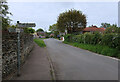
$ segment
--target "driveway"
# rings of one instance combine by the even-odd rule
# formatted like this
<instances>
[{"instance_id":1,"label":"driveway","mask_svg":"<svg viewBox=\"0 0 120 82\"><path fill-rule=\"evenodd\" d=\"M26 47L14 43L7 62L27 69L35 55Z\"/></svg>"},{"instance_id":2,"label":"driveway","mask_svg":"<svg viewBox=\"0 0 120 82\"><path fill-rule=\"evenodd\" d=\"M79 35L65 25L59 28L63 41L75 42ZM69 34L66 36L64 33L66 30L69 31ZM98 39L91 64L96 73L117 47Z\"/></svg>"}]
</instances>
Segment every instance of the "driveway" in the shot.
<instances>
[{"instance_id":1,"label":"driveway","mask_svg":"<svg viewBox=\"0 0 120 82\"><path fill-rule=\"evenodd\" d=\"M118 60L113 59L108 57L101 56L95 53L93 53L89 51L78 48L65 44L58 40L54 39L48 39L44 40L47 46L47 51L52 60L54 67L57 79L58 80L118 80Z\"/></svg>"}]
</instances>

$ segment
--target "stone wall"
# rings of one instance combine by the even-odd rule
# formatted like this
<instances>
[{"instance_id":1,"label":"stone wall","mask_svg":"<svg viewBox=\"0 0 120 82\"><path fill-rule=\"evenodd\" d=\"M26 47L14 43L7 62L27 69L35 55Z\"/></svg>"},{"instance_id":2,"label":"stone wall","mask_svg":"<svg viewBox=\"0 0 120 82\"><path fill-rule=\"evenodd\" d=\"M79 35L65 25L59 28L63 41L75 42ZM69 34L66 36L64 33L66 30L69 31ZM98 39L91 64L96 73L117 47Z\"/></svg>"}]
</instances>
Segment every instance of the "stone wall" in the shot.
<instances>
[{"instance_id":1,"label":"stone wall","mask_svg":"<svg viewBox=\"0 0 120 82\"><path fill-rule=\"evenodd\" d=\"M6 32L2 34L2 76L3 80L7 78L7 79L13 75L14 74L15 74L17 67L17 33L12 33ZM21 61L21 65L24 63L26 58L32 49L33 47L33 36L29 34L27 34L21 33L20 36L20 53Z\"/></svg>"}]
</instances>

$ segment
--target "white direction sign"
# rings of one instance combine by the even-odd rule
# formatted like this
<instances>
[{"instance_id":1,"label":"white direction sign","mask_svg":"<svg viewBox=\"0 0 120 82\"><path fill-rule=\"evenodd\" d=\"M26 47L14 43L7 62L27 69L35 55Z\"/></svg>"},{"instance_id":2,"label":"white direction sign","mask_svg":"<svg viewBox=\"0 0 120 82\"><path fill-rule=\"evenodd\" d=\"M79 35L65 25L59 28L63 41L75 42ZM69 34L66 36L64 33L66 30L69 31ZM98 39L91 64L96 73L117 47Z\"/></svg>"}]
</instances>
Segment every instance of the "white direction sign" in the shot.
<instances>
[{"instance_id":1,"label":"white direction sign","mask_svg":"<svg viewBox=\"0 0 120 82\"><path fill-rule=\"evenodd\" d=\"M18 23L18 25L17 23L18 27L35 27L37 25L34 23Z\"/></svg>"}]
</instances>

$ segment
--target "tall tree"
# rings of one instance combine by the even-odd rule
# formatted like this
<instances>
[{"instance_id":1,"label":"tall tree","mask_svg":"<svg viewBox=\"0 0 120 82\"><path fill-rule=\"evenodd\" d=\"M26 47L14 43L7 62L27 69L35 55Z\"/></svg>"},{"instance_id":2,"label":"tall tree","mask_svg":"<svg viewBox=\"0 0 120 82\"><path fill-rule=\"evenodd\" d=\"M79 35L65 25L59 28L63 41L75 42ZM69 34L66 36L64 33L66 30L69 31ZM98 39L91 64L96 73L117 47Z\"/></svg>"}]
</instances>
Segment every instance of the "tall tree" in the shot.
<instances>
[{"instance_id":1,"label":"tall tree","mask_svg":"<svg viewBox=\"0 0 120 82\"><path fill-rule=\"evenodd\" d=\"M56 31L57 31L57 24L54 24L49 26L49 31L53 32Z\"/></svg>"},{"instance_id":2,"label":"tall tree","mask_svg":"<svg viewBox=\"0 0 120 82\"><path fill-rule=\"evenodd\" d=\"M9 14L12 15L8 10L9 8L7 4L6 0L0 0L0 18L2 21L2 28L3 30L7 30L7 28L9 25L11 20L10 19L7 15Z\"/></svg>"},{"instance_id":3,"label":"tall tree","mask_svg":"<svg viewBox=\"0 0 120 82\"><path fill-rule=\"evenodd\" d=\"M59 32L57 28L57 24L54 24L49 26L49 32L50 30L53 34L54 32L54 34L56 38L59 34Z\"/></svg>"},{"instance_id":4,"label":"tall tree","mask_svg":"<svg viewBox=\"0 0 120 82\"><path fill-rule=\"evenodd\" d=\"M35 31L37 32L43 32L45 31L41 28L40 28Z\"/></svg>"},{"instance_id":5,"label":"tall tree","mask_svg":"<svg viewBox=\"0 0 120 82\"><path fill-rule=\"evenodd\" d=\"M86 27L87 22L86 21L86 17L81 11L73 9L69 10L60 14L57 20L57 26L60 32L65 32L66 29L68 32L68 33L72 33L76 31L78 31L78 27L80 29L81 28L82 29Z\"/></svg>"},{"instance_id":6,"label":"tall tree","mask_svg":"<svg viewBox=\"0 0 120 82\"><path fill-rule=\"evenodd\" d=\"M107 23L101 23L101 27L107 28L111 26L111 24Z\"/></svg>"},{"instance_id":7,"label":"tall tree","mask_svg":"<svg viewBox=\"0 0 120 82\"><path fill-rule=\"evenodd\" d=\"M27 33L31 34L35 32L36 31L32 28L24 28L24 32Z\"/></svg>"}]
</instances>

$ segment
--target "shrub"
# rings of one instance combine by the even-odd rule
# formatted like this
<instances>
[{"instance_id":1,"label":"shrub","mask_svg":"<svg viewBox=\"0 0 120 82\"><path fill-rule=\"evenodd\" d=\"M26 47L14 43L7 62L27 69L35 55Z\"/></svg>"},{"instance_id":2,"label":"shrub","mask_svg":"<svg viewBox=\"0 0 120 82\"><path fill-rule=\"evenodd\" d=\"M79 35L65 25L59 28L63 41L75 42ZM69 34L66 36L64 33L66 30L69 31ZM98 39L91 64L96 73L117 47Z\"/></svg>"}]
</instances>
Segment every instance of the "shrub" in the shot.
<instances>
[{"instance_id":1,"label":"shrub","mask_svg":"<svg viewBox=\"0 0 120 82\"><path fill-rule=\"evenodd\" d=\"M92 35L91 38L91 44L94 44L95 45L100 43L102 36L100 33L96 32L96 33L90 35Z\"/></svg>"},{"instance_id":2,"label":"shrub","mask_svg":"<svg viewBox=\"0 0 120 82\"><path fill-rule=\"evenodd\" d=\"M72 37L73 42L79 42L80 36L81 35L74 35L76 36Z\"/></svg>"},{"instance_id":3,"label":"shrub","mask_svg":"<svg viewBox=\"0 0 120 82\"><path fill-rule=\"evenodd\" d=\"M118 27L116 26L118 25L114 25L113 23L113 25L107 28L106 27L105 33L120 33L120 28Z\"/></svg>"},{"instance_id":4,"label":"shrub","mask_svg":"<svg viewBox=\"0 0 120 82\"><path fill-rule=\"evenodd\" d=\"M119 49L120 51L120 34L115 34L115 35L112 40L113 40L112 43L113 43L112 47L115 48Z\"/></svg>"},{"instance_id":5,"label":"shrub","mask_svg":"<svg viewBox=\"0 0 120 82\"><path fill-rule=\"evenodd\" d=\"M120 51L118 49L107 47L109 46L95 45L88 44L73 42L75 43L71 42L68 42L64 41L64 43L72 45L76 47L77 47L88 50L93 52L107 56L116 57L116 58L120 58Z\"/></svg>"},{"instance_id":6,"label":"shrub","mask_svg":"<svg viewBox=\"0 0 120 82\"><path fill-rule=\"evenodd\" d=\"M102 38L101 44L104 45L106 45L110 47L112 46L112 40L114 36L112 35L114 34L104 34Z\"/></svg>"},{"instance_id":7,"label":"shrub","mask_svg":"<svg viewBox=\"0 0 120 82\"><path fill-rule=\"evenodd\" d=\"M77 35L73 35L69 34L65 35L65 41L72 42L76 42L80 43L89 44L97 45L98 44L106 46L113 48L119 49L120 51L120 34L111 33L107 34L101 34L97 32L93 34L92 33L88 33Z\"/></svg>"},{"instance_id":8,"label":"shrub","mask_svg":"<svg viewBox=\"0 0 120 82\"><path fill-rule=\"evenodd\" d=\"M104 45L114 48L120 49L120 34L104 34L101 41L101 44Z\"/></svg>"},{"instance_id":9,"label":"shrub","mask_svg":"<svg viewBox=\"0 0 120 82\"><path fill-rule=\"evenodd\" d=\"M72 34L68 34L64 36L65 40L66 41L71 42L72 41L72 37L73 35Z\"/></svg>"},{"instance_id":10,"label":"shrub","mask_svg":"<svg viewBox=\"0 0 120 82\"><path fill-rule=\"evenodd\" d=\"M49 38L49 36L44 37L47 38Z\"/></svg>"},{"instance_id":11,"label":"shrub","mask_svg":"<svg viewBox=\"0 0 120 82\"><path fill-rule=\"evenodd\" d=\"M85 33L84 36L84 40L83 38L84 42L84 43L89 44L91 43L92 34L90 33Z\"/></svg>"}]
</instances>

